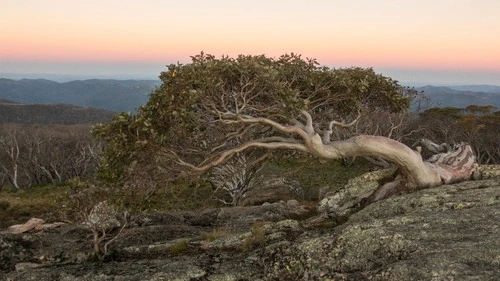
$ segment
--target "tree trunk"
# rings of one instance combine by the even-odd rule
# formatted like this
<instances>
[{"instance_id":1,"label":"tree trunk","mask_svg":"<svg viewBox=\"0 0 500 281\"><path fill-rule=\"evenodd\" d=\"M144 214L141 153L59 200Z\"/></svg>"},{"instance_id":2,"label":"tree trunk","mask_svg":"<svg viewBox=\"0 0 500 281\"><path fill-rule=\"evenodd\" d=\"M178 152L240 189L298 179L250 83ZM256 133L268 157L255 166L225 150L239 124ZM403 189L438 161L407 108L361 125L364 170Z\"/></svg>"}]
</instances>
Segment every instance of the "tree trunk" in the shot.
<instances>
[{"instance_id":1,"label":"tree trunk","mask_svg":"<svg viewBox=\"0 0 500 281\"><path fill-rule=\"evenodd\" d=\"M12 174L10 178L10 181L13 186L14 189L12 190L16 191L20 189L18 182L18 165L17 163L13 163Z\"/></svg>"},{"instance_id":2,"label":"tree trunk","mask_svg":"<svg viewBox=\"0 0 500 281\"><path fill-rule=\"evenodd\" d=\"M334 121L330 122L329 130L320 131L314 128L311 115L305 111L301 112L306 118L306 124L294 119L293 125L285 125L266 118L247 116L242 116L226 112L227 116L236 119L229 122L248 124L259 124L271 127L290 137L284 137L280 135L249 141L231 149L221 152L216 158L201 166L196 166L178 159L178 163L199 171L205 171L223 162L237 153L250 148L283 149L297 150L311 154L322 159L339 159L351 157L377 157L393 163L399 167L400 176L394 182L383 187L369 198L373 201L380 200L401 189L409 189L426 188L470 179L477 166L476 158L470 146L464 142L452 147L445 145L438 145L426 140L421 141L425 147L431 147L435 152L446 149L448 151L434 155L425 162L422 158L420 146L414 150L402 143L386 137L369 135L360 135L344 140L330 141L332 125L343 126L351 126L355 121L348 124Z\"/></svg>"},{"instance_id":3,"label":"tree trunk","mask_svg":"<svg viewBox=\"0 0 500 281\"><path fill-rule=\"evenodd\" d=\"M475 157L471 148L468 144L464 143L459 144L449 150L449 151L437 154L425 161L423 160L419 150L413 150L404 144L388 138L380 136L361 135L346 140L333 142L325 146L324 150L319 152L318 157L325 156L329 158L347 157L366 156L376 156L394 163L399 167L408 187L430 187L469 179L477 166Z\"/></svg>"},{"instance_id":4,"label":"tree trunk","mask_svg":"<svg viewBox=\"0 0 500 281\"><path fill-rule=\"evenodd\" d=\"M328 144L318 142L319 136L313 137L309 146L313 154L320 158L333 159L337 159L345 157L368 156L381 158L391 162L398 166L400 175L392 182L388 183L372 194L368 200L372 202L385 198L397 191L411 189L418 189L438 186L444 184L462 181L470 179L477 166L476 158L470 146L465 143L461 143L450 148L445 152L434 155L429 159L424 161L420 153L420 148L414 150L400 142L381 136L361 135L345 140L332 142Z\"/></svg>"}]
</instances>

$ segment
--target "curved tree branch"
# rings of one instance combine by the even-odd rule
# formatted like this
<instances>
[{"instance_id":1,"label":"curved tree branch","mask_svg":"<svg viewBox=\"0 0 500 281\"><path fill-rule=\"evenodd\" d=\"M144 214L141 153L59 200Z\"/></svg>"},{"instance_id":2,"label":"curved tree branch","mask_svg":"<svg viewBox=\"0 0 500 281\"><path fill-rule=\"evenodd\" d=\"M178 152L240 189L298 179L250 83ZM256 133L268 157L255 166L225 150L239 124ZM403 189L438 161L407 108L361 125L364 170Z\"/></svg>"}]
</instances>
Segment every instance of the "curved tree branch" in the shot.
<instances>
[{"instance_id":1,"label":"curved tree branch","mask_svg":"<svg viewBox=\"0 0 500 281\"><path fill-rule=\"evenodd\" d=\"M305 111L301 112L306 118L306 126L297 121L295 126L283 125L270 119L261 117L253 117L246 115L238 115L231 113L223 114L232 119L223 121L230 123L243 123L267 125L283 133L294 134L301 138L274 136L249 141L221 153L208 163L197 166L183 161L173 152L179 164L197 171L205 171L229 159L235 154L250 148L281 149L288 149L306 152L322 159L338 159L352 157L376 157L394 163L399 167L402 176L397 185L403 184L406 188L418 188L438 186L438 185L470 178L475 168L475 157L470 146L463 144L457 146L453 152L442 154L431 162L423 161L420 151L412 149L402 143L384 136L360 135L344 140L333 141L325 140L326 132L322 136L311 130L313 124L311 115ZM353 121L349 123L332 121L329 125L353 126L359 119L360 115ZM385 196L390 191L384 191L375 197ZM389 185L384 188L388 189L394 185Z\"/></svg>"},{"instance_id":2,"label":"curved tree branch","mask_svg":"<svg viewBox=\"0 0 500 281\"><path fill-rule=\"evenodd\" d=\"M277 122L267 118L259 117L254 117L246 115L237 115L231 112L224 113L225 116L235 118L221 121L227 124L236 123L257 123L270 126L284 133L295 133L301 137L305 140L309 138L308 133L303 129L299 126L295 125L293 126L283 125Z\"/></svg>"},{"instance_id":3,"label":"curved tree branch","mask_svg":"<svg viewBox=\"0 0 500 281\"><path fill-rule=\"evenodd\" d=\"M227 150L222 153L214 160L205 165L197 166L187 162L183 161L175 152L171 151L167 151L166 153L173 154L176 158L176 162L179 164L200 172L206 171L213 167L218 165L229 159L233 156L239 152L243 151L250 148L264 148L272 150L277 149L288 149L300 151L307 152L306 147L302 144L298 143L286 142L266 142L250 141L243 144L237 147Z\"/></svg>"},{"instance_id":4,"label":"curved tree branch","mask_svg":"<svg viewBox=\"0 0 500 281\"><path fill-rule=\"evenodd\" d=\"M351 122L349 123L341 122L333 120L329 123L327 130L317 130L318 134L322 135L322 140L324 144L329 144L331 141L331 136L333 133L333 126L339 126L343 128L347 128L355 125L360 119L362 115L360 110L358 110L358 114L356 118Z\"/></svg>"},{"instance_id":5,"label":"curved tree branch","mask_svg":"<svg viewBox=\"0 0 500 281\"><path fill-rule=\"evenodd\" d=\"M334 120L329 123L329 127L327 127L331 130L333 130L333 126L339 126L345 128L351 127L352 126L356 124L360 119L362 115L360 110L358 110L358 114L356 118L351 122L349 123L336 121Z\"/></svg>"}]
</instances>

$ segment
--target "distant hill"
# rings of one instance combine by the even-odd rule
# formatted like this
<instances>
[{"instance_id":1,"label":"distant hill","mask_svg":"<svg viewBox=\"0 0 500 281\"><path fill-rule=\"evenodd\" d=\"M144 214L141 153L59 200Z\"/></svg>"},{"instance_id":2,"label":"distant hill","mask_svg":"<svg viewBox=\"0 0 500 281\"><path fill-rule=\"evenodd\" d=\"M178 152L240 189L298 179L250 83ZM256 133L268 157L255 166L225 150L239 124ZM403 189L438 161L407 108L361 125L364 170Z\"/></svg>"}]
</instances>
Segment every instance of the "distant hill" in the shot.
<instances>
[{"instance_id":1,"label":"distant hill","mask_svg":"<svg viewBox=\"0 0 500 281\"><path fill-rule=\"evenodd\" d=\"M500 93L500 86L492 85L463 85L459 86L447 86L450 88L455 90L464 91L476 92L493 93Z\"/></svg>"},{"instance_id":2,"label":"distant hill","mask_svg":"<svg viewBox=\"0 0 500 281\"><path fill-rule=\"evenodd\" d=\"M154 80L120 80L102 79L78 80L61 83L43 79L26 79L16 80L0 78L0 98L9 100L25 104L71 104L86 107L92 107L114 111L134 111L140 106L146 103L149 95L156 87L160 85L160 81Z\"/></svg>"},{"instance_id":3,"label":"distant hill","mask_svg":"<svg viewBox=\"0 0 500 281\"><path fill-rule=\"evenodd\" d=\"M434 86L429 85L415 89L425 92L423 93L431 99L431 107L451 107L464 108L470 105L478 105L482 106L487 105L491 105L500 109L500 87L489 85L477 85L445 87L443 86Z\"/></svg>"},{"instance_id":4,"label":"distant hill","mask_svg":"<svg viewBox=\"0 0 500 281\"><path fill-rule=\"evenodd\" d=\"M0 98L24 104L70 104L85 107L93 107L117 112L124 111L132 112L147 102L150 93L157 87L161 85L161 80L124 80L102 79L78 80L61 83L43 79L26 79L16 80L0 78ZM459 107L463 108L469 105L492 105L500 109L500 86L486 85L438 86L427 85L416 89L422 91L431 98L431 107Z\"/></svg>"},{"instance_id":5,"label":"distant hill","mask_svg":"<svg viewBox=\"0 0 500 281\"><path fill-rule=\"evenodd\" d=\"M16 102L10 101L11 100L1 99L0 97L0 104L16 104Z\"/></svg>"},{"instance_id":6,"label":"distant hill","mask_svg":"<svg viewBox=\"0 0 500 281\"><path fill-rule=\"evenodd\" d=\"M116 113L114 112L101 109L79 107L79 106L59 104L50 105L42 104L34 104L28 105L16 103L3 102L6 100L0 100L0 123L44 124L61 124L65 125L80 124L93 124L109 122Z\"/></svg>"}]
</instances>

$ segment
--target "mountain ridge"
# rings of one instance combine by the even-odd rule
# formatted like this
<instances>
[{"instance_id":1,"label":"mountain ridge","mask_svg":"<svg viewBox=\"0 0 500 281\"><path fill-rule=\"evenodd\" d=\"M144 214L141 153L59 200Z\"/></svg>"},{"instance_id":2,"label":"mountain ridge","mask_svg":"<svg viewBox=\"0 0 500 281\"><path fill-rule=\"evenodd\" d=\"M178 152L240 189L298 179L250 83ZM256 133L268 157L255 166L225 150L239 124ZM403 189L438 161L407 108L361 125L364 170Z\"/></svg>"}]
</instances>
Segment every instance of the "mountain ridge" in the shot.
<instances>
[{"instance_id":1,"label":"mountain ridge","mask_svg":"<svg viewBox=\"0 0 500 281\"><path fill-rule=\"evenodd\" d=\"M491 105L500 108L500 87L492 85L475 85L453 86L442 86L426 85L426 86L414 88L419 91L421 91L430 98L431 107L451 107L464 108L470 105L475 105L484 106ZM481 91L473 91L468 89L487 90L487 92Z\"/></svg>"},{"instance_id":2,"label":"mountain ridge","mask_svg":"<svg viewBox=\"0 0 500 281\"><path fill-rule=\"evenodd\" d=\"M469 85L448 86L448 88L449 88L462 91L472 91L477 92L496 93L500 93L500 86L494 85L483 84L479 84L475 85L474 86L473 84Z\"/></svg>"},{"instance_id":3,"label":"mountain ridge","mask_svg":"<svg viewBox=\"0 0 500 281\"><path fill-rule=\"evenodd\" d=\"M65 82L60 82L44 79L24 79L16 80L4 78L0 78L0 98L25 104L72 104L85 107L91 107L114 111L134 111L140 106L146 103L149 95L154 89L160 85L160 80L131 80L98 79L76 80Z\"/></svg>"},{"instance_id":4,"label":"mountain ridge","mask_svg":"<svg viewBox=\"0 0 500 281\"><path fill-rule=\"evenodd\" d=\"M133 112L148 101L149 94L162 84L160 80L108 79L89 79L60 82L41 78L37 79L26 78L17 80L5 78L0 78L0 99L5 99L13 102L25 104L71 104L84 107L98 108L116 112ZM415 87L416 90L421 91L430 98L431 107L458 107L462 108L472 105L490 105L500 108L500 86L483 84L478 85L456 85L452 86L434 85L427 85L420 87Z\"/></svg>"},{"instance_id":5,"label":"mountain ridge","mask_svg":"<svg viewBox=\"0 0 500 281\"><path fill-rule=\"evenodd\" d=\"M14 123L19 124L59 124L63 125L84 124L89 124L106 123L111 121L116 112L100 109L88 107L81 107L76 105L60 104L24 104L11 102L7 100L0 99L0 124Z\"/></svg>"}]
</instances>

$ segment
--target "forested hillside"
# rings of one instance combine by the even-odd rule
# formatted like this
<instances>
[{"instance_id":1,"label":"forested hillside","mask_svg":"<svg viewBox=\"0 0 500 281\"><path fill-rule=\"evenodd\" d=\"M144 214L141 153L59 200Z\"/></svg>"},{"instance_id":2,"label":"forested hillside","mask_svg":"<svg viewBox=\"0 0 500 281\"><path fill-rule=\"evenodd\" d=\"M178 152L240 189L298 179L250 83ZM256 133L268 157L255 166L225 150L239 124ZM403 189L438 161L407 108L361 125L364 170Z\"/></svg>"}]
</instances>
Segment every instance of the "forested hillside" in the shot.
<instances>
[{"instance_id":1,"label":"forested hillside","mask_svg":"<svg viewBox=\"0 0 500 281\"><path fill-rule=\"evenodd\" d=\"M87 107L92 107L115 111L134 111L148 100L148 95L159 85L159 81L153 80L105 80L101 79L79 80L61 83L43 79L24 79L20 80L0 79L0 98L26 104L70 104Z\"/></svg>"},{"instance_id":2,"label":"forested hillside","mask_svg":"<svg viewBox=\"0 0 500 281\"><path fill-rule=\"evenodd\" d=\"M36 104L28 105L16 103L9 103L4 101L0 103L0 123L11 123L34 124L62 124L66 125L75 124L92 124L109 122L116 113L114 112L101 109L91 108L85 108L72 105L56 104L52 105L42 104Z\"/></svg>"},{"instance_id":3,"label":"forested hillside","mask_svg":"<svg viewBox=\"0 0 500 281\"><path fill-rule=\"evenodd\" d=\"M147 102L149 94L160 85L160 81L154 80L122 80L100 79L78 80L61 83L43 79L29 79L13 80L0 78L0 102L4 99L25 104L69 104L87 107L92 107L114 111L134 112L138 107L143 105ZM430 106L435 107L451 107L464 108L470 105L490 105L500 108L500 87L489 85L470 85L445 87L429 85L417 88L430 98Z\"/></svg>"},{"instance_id":4,"label":"forested hillside","mask_svg":"<svg viewBox=\"0 0 500 281\"><path fill-rule=\"evenodd\" d=\"M440 87L428 85L417 89L424 92L423 93L430 98L431 107L449 107L464 108L470 105L488 106L490 105L500 109L500 87L489 85L470 86Z\"/></svg>"}]
</instances>

